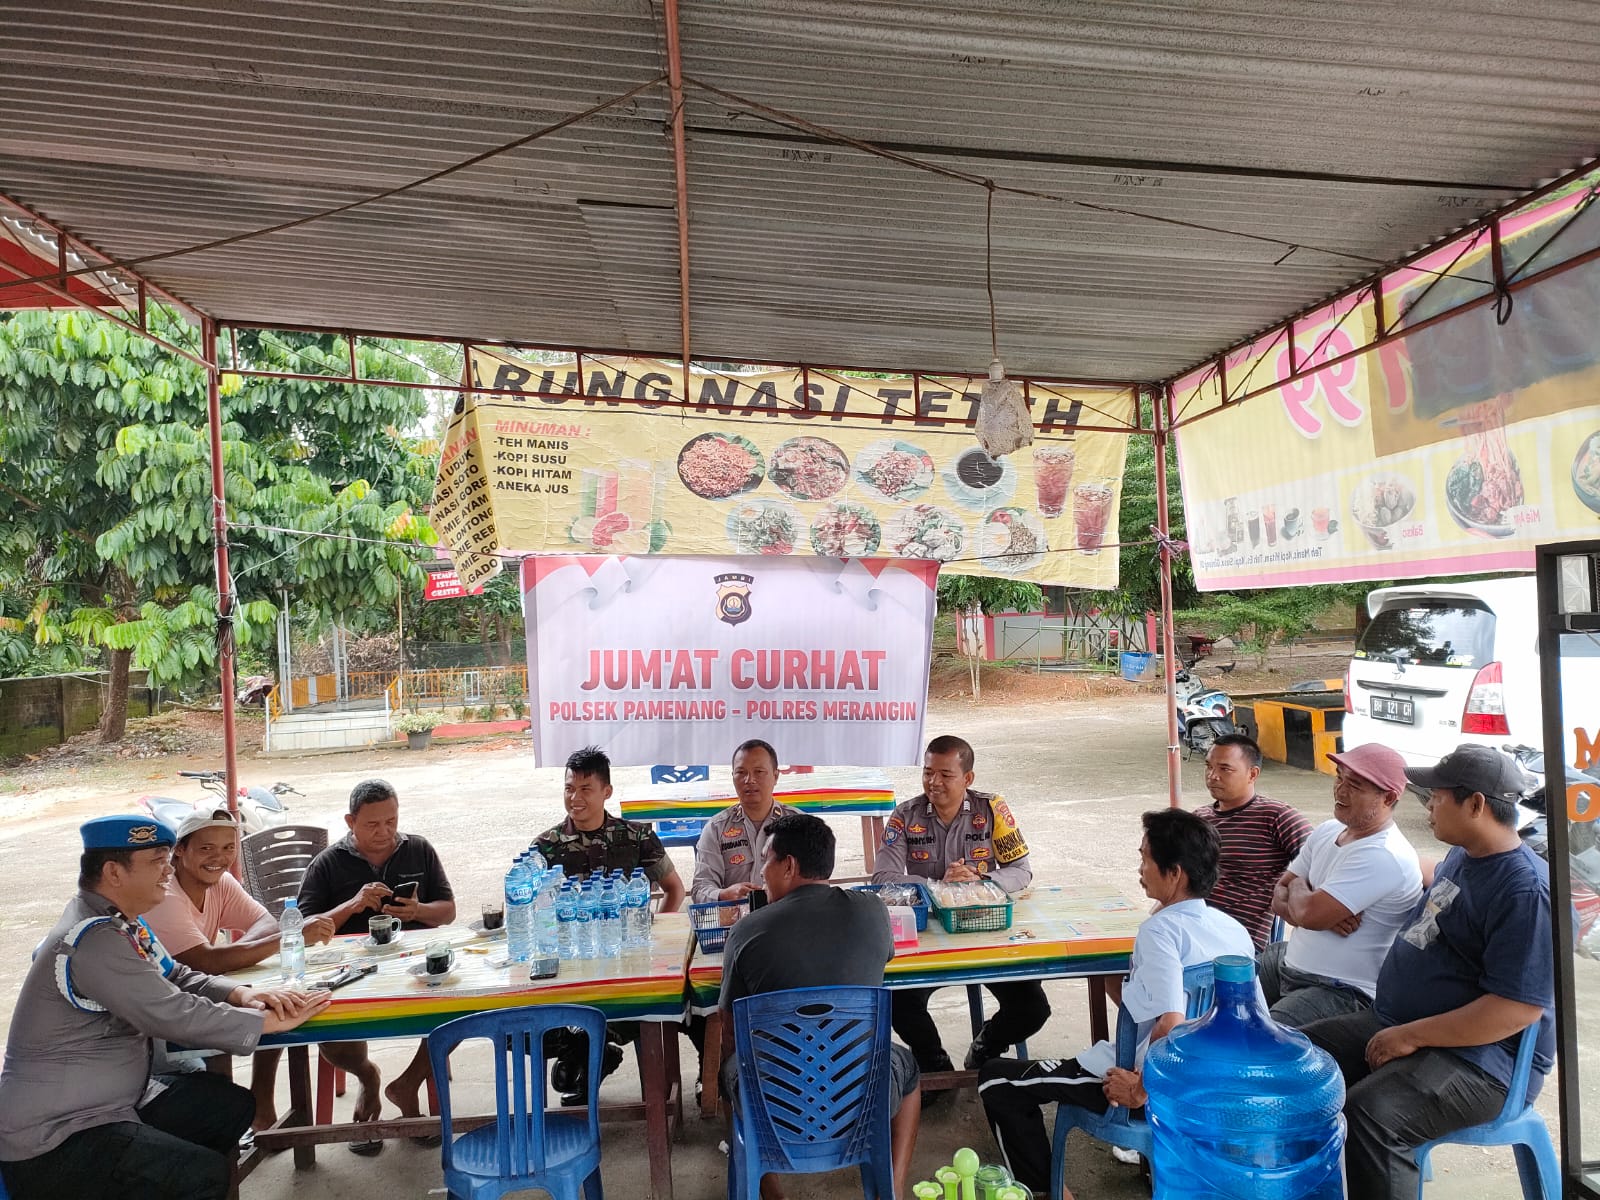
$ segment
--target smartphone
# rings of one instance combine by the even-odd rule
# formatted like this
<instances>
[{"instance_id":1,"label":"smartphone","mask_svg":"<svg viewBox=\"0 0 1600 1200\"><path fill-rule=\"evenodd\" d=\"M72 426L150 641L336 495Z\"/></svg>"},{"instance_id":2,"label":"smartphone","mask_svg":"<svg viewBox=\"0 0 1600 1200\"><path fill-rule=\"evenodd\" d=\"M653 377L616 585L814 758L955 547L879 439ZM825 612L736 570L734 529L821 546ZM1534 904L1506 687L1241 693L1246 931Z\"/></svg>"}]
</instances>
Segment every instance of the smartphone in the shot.
<instances>
[{"instance_id":1,"label":"smartphone","mask_svg":"<svg viewBox=\"0 0 1600 1200\"><path fill-rule=\"evenodd\" d=\"M750 910L753 912L765 906L769 900L765 889L756 889L749 893L748 898Z\"/></svg>"},{"instance_id":2,"label":"smartphone","mask_svg":"<svg viewBox=\"0 0 1600 1200\"><path fill-rule=\"evenodd\" d=\"M554 956L536 957L529 962L529 979L535 980L555 978L558 974L559 964L558 958Z\"/></svg>"},{"instance_id":3,"label":"smartphone","mask_svg":"<svg viewBox=\"0 0 1600 1200\"><path fill-rule=\"evenodd\" d=\"M419 881L413 880L398 884L392 891L392 895L383 901L386 905L397 899L406 900L415 900L419 889Z\"/></svg>"},{"instance_id":4,"label":"smartphone","mask_svg":"<svg viewBox=\"0 0 1600 1200\"><path fill-rule=\"evenodd\" d=\"M314 981L309 985L312 989L334 991L376 971L376 963L365 967L347 966L330 976Z\"/></svg>"}]
</instances>

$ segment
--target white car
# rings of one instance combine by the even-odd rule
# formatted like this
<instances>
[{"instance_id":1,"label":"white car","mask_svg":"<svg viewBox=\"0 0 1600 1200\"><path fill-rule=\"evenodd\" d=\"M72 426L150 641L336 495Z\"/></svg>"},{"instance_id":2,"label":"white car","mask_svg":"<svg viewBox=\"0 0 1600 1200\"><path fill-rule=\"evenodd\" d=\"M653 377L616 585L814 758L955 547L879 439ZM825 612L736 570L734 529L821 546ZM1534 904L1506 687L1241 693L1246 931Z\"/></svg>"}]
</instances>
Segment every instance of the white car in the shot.
<instances>
[{"instance_id":1,"label":"white car","mask_svg":"<svg viewBox=\"0 0 1600 1200\"><path fill-rule=\"evenodd\" d=\"M1373 590L1366 599L1372 620L1361 637L1345 678L1344 749L1368 743L1381 743L1401 753L1410 766L1428 766L1465 741L1501 747L1509 743L1543 746L1535 580L1531 575L1453 584L1404 585Z\"/></svg>"}]
</instances>

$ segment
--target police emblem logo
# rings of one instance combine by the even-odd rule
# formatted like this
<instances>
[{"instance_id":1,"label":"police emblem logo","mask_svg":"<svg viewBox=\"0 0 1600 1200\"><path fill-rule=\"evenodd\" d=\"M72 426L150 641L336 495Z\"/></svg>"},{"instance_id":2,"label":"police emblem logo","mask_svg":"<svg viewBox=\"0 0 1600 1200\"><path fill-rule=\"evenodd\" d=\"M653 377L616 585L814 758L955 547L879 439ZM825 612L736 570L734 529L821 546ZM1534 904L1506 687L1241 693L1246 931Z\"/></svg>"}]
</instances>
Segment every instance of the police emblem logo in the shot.
<instances>
[{"instance_id":1,"label":"police emblem logo","mask_svg":"<svg viewBox=\"0 0 1600 1200\"><path fill-rule=\"evenodd\" d=\"M734 854L729 857L728 861L730 865L742 865L746 860L746 856L742 854Z\"/></svg>"},{"instance_id":2,"label":"police emblem logo","mask_svg":"<svg viewBox=\"0 0 1600 1200\"><path fill-rule=\"evenodd\" d=\"M732 826L725 829L723 835L724 839L735 839L744 837L744 831L742 826Z\"/></svg>"},{"instance_id":3,"label":"police emblem logo","mask_svg":"<svg viewBox=\"0 0 1600 1200\"><path fill-rule=\"evenodd\" d=\"M750 597L751 589L754 579L752 575L740 573L728 573L715 576L714 581L717 587L717 613L719 620L732 625L737 625L749 619L752 612Z\"/></svg>"},{"instance_id":4,"label":"police emblem logo","mask_svg":"<svg viewBox=\"0 0 1600 1200\"><path fill-rule=\"evenodd\" d=\"M136 846L156 843L159 833L158 827L152 824L129 827L126 836L128 844Z\"/></svg>"},{"instance_id":5,"label":"police emblem logo","mask_svg":"<svg viewBox=\"0 0 1600 1200\"><path fill-rule=\"evenodd\" d=\"M923 834L927 832L927 826L920 824L914 824L909 826L908 831L912 834Z\"/></svg>"}]
</instances>

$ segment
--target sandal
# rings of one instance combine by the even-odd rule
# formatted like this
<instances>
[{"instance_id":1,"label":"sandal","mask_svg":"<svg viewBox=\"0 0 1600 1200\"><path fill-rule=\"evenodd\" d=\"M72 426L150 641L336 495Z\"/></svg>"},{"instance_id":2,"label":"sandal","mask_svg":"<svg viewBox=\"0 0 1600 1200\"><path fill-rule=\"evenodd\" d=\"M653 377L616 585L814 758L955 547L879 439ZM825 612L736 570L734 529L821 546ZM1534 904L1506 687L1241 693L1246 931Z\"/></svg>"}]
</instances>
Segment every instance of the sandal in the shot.
<instances>
[{"instance_id":1,"label":"sandal","mask_svg":"<svg viewBox=\"0 0 1600 1200\"><path fill-rule=\"evenodd\" d=\"M351 1153L364 1157L374 1157L382 1153L384 1146L383 1140L374 1138L362 1141L353 1141L348 1144Z\"/></svg>"}]
</instances>

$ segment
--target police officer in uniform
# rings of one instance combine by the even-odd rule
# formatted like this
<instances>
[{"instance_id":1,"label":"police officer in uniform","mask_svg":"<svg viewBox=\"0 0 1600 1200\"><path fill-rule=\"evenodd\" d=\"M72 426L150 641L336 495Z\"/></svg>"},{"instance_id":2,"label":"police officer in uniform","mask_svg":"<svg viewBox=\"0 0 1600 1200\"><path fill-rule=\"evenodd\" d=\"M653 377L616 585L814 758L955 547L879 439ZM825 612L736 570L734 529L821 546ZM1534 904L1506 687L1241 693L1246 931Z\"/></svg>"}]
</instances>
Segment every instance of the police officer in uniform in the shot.
<instances>
[{"instance_id":1,"label":"police officer in uniform","mask_svg":"<svg viewBox=\"0 0 1600 1200\"><path fill-rule=\"evenodd\" d=\"M761 867L773 820L792 811L774 801L774 792L778 778L778 758L775 749L765 741L754 739L741 743L732 756L732 776L739 802L707 821L696 847L695 869L690 891L694 903L741 899L762 888Z\"/></svg>"},{"instance_id":2,"label":"police officer in uniform","mask_svg":"<svg viewBox=\"0 0 1600 1200\"><path fill-rule=\"evenodd\" d=\"M1033 879L1027 846L1005 801L997 795L972 790L974 754L966 740L948 735L932 739L925 752L921 794L898 805L887 822L872 877L875 884L942 880L954 883L988 878L1010 893L1025 889ZM1039 981L986 983L1000 1005L970 1045L963 1065L971 1071L1040 1030L1049 1017L1050 1007ZM933 989L896 990L892 994L894 1032L911 1048L925 1074L953 1069L927 1008Z\"/></svg>"},{"instance_id":3,"label":"police officer in uniform","mask_svg":"<svg viewBox=\"0 0 1600 1200\"><path fill-rule=\"evenodd\" d=\"M252 988L190 969L172 959L139 918L162 901L169 876L173 831L152 817L101 817L82 826L79 890L35 954L18 996L0 1075L0 1173L14 1200L219 1200L226 1195L239 1139L251 1124L255 1106L250 1092L216 1074L150 1075L153 1038L240 1055L253 1053L262 1034L291 1030L328 1006L328 993Z\"/></svg>"},{"instance_id":4,"label":"police officer in uniform","mask_svg":"<svg viewBox=\"0 0 1600 1200\"><path fill-rule=\"evenodd\" d=\"M660 912L676 912L685 900L685 887L659 838L652 827L613 816L603 807L612 794L609 759L602 750L592 746L575 751L566 762L564 793L566 821L540 834L533 845L551 867L560 865L568 878L581 879L596 871L644 869L646 876L663 890ZM547 1034L546 1047L555 1057L551 1078L565 1105L583 1104L587 1095L587 1039L563 1030ZM614 1023L607 1025L607 1044L602 1053L602 1076L611 1074L622 1062L621 1044L637 1036L636 1023Z\"/></svg>"}]
</instances>

